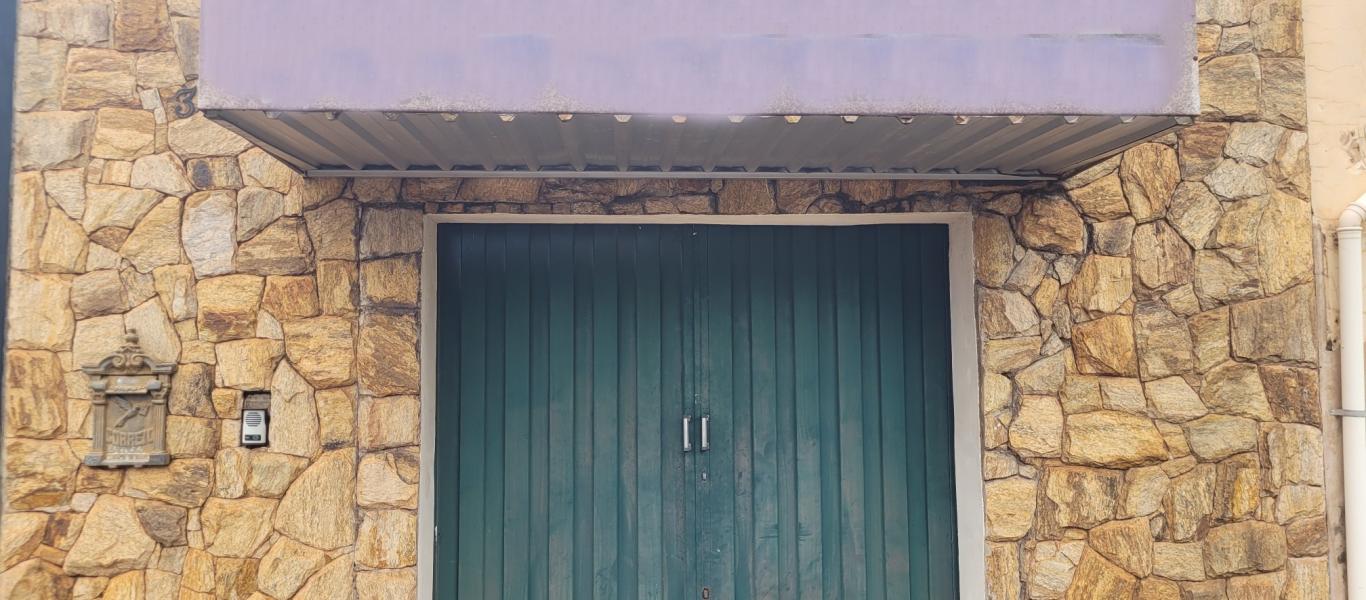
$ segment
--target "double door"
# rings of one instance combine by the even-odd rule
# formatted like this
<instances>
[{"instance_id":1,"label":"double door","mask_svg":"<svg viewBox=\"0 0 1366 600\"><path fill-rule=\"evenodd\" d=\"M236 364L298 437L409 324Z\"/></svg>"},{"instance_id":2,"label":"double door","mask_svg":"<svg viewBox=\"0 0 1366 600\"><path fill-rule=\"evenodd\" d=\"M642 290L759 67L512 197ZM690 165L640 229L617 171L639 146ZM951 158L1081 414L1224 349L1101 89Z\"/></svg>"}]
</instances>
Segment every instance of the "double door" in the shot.
<instances>
[{"instance_id":1,"label":"double door","mask_svg":"<svg viewBox=\"0 0 1366 600\"><path fill-rule=\"evenodd\" d=\"M439 232L435 587L438 598L657 599L952 598L957 594L947 276L947 228L940 226L797 227L447 224Z\"/></svg>"}]
</instances>

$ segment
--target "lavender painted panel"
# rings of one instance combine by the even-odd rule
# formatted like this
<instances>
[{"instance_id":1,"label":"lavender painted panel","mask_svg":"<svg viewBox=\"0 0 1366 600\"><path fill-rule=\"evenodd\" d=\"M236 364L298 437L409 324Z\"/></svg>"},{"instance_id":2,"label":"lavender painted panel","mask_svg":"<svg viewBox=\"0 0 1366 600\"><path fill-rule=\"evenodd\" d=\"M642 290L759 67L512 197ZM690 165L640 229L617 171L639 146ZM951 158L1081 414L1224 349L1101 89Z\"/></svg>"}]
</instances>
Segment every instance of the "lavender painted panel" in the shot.
<instances>
[{"instance_id":1,"label":"lavender painted panel","mask_svg":"<svg viewBox=\"0 0 1366 600\"><path fill-rule=\"evenodd\" d=\"M204 108L235 108L522 112L590 112L644 114L1198 114L1194 40L1194 9L1192 0L693 0L466 0L203 0L200 99Z\"/></svg>"}]
</instances>

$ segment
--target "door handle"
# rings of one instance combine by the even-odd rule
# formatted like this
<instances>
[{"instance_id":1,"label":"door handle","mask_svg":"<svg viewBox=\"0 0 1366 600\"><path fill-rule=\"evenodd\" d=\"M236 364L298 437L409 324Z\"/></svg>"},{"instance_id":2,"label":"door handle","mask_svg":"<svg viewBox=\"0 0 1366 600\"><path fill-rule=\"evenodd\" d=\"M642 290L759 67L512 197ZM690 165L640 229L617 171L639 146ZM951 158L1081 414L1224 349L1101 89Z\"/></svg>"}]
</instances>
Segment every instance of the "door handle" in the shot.
<instances>
[{"instance_id":1,"label":"door handle","mask_svg":"<svg viewBox=\"0 0 1366 600\"><path fill-rule=\"evenodd\" d=\"M692 450L692 446L690 433L691 427L691 416L684 416L682 420L683 446L683 452L689 452Z\"/></svg>"},{"instance_id":2,"label":"door handle","mask_svg":"<svg viewBox=\"0 0 1366 600\"><path fill-rule=\"evenodd\" d=\"M705 452L710 449L709 436L709 426L710 418L708 414L701 417L701 428L700 451Z\"/></svg>"}]
</instances>

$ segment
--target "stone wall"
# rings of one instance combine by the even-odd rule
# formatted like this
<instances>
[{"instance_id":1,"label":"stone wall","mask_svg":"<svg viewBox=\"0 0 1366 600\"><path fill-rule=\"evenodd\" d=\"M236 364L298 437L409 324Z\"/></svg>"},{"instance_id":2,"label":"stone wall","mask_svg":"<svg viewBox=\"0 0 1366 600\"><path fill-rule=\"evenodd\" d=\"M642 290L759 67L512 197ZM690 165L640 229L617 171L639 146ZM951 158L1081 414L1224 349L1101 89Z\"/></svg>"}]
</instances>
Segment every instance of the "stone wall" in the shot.
<instances>
[{"instance_id":1,"label":"stone wall","mask_svg":"<svg viewBox=\"0 0 1366 600\"><path fill-rule=\"evenodd\" d=\"M1321 598L1327 596L1327 545L1304 121L1303 80L1296 0L1201 1L1199 32L1205 116L1184 132L1136 147L1063 183L1022 187L919 182L464 180L308 180L203 118L185 103L195 70L198 4L193 0L40 0L22 2L19 49L5 444L5 483L0 596L32 598L403 598L415 595L419 264L423 213L722 214L971 211L975 214L990 598ZM137 329L151 355L178 363L170 400L170 467L115 471L78 466L90 443L89 394L80 368L116 348L125 329ZM242 394L271 390L271 447L247 451L236 444Z\"/></svg>"}]
</instances>

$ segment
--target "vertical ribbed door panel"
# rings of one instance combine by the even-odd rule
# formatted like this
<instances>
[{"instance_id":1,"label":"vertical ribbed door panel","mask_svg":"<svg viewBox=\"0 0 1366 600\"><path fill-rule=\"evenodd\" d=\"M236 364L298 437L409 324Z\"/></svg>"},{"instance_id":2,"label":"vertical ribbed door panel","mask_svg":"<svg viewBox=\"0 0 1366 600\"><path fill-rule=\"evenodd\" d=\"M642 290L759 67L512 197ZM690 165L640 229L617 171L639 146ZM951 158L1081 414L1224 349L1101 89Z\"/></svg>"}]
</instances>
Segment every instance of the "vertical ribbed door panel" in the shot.
<instances>
[{"instance_id":1,"label":"vertical ribbed door panel","mask_svg":"<svg viewBox=\"0 0 1366 600\"><path fill-rule=\"evenodd\" d=\"M698 573L716 599L940 599L956 597L958 585L949 352L947 226L877 226L867 227L702 228L701 232L700 300L702 382L700 411L712 416L712 450L700 456Z\"/></svg>"},{"instance_id":2,"label":"vertical ribbed door panel","mask_svg":"<svg viewBox=\"0 0 1366 600\"><path fill-rule=\"evenodd\" d=\"M436 588L439 598L482 599L527 598L568 599L695 598L688 553L695 547L684 521L685 484L680 421L685 397L690 397L692 365L684 363L688 273L684 272L684 228L621 226L505 226L441 225L438 334L437 539Z\"/></svg>"}]
</instances>

